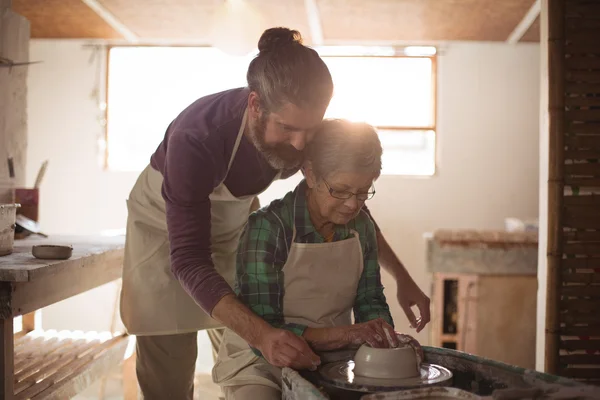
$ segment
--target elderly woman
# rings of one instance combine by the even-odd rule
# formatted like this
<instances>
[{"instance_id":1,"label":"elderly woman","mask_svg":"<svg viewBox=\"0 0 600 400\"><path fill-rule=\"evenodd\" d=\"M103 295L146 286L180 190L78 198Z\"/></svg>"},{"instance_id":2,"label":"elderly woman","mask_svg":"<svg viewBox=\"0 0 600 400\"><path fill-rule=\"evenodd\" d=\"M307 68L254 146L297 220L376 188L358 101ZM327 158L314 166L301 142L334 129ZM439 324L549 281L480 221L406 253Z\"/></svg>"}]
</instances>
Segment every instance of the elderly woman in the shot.
<instances>
[{"instance_id":1,"label":"elderly woman","mask_svg":"<svg viewBox=\"0 0 600 400\"><path fill-rule=\"evenodd\" d=\"M382 148L376 132L370 125L342 120L326 120L322 125L307 149L304 180L283 198L252 214L241 238L237 257L236 292L242 301L273 326L286 329L305 339L315 351L335 350L366 343L375 347L396 347L398 342L413 339L394 332L392 318L383 292L377 255L377 243L374 225L362 207L375 193L373 183L380 176ZM228 330L225 334L213 372L213 380L221 386L227 399L281 399L281 370L269 364L236 334ZM353 310L355 323L350 319Z\"/></svg>"}]
</instances>

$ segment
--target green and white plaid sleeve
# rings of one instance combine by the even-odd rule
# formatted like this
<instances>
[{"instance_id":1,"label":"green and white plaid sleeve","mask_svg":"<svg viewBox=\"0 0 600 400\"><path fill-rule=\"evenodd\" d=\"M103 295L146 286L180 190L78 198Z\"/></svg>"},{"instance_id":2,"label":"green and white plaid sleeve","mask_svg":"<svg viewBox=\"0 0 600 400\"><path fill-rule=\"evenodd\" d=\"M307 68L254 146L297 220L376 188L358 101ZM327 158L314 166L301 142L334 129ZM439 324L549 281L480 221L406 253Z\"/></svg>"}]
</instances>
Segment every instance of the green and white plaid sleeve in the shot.
<instances>
[{"instance_id":1,"label":"green and white plaid sleeve","mask_svg":"<svg viewBox=\"0 0 600 400\"><path fill-rule=\"evenodd\" d=\"M295 324L286 324L284 319L283 306L284 280L282 270L287 258L287 251L288 245L285 240L284 229L275 216L270 212L259 212L251 215L240 239L237 256L236 275L236 293L239 299L253 311L274 327L288 330L300 336L304 333L306 326Z\"/></svg>"}]
</instances>

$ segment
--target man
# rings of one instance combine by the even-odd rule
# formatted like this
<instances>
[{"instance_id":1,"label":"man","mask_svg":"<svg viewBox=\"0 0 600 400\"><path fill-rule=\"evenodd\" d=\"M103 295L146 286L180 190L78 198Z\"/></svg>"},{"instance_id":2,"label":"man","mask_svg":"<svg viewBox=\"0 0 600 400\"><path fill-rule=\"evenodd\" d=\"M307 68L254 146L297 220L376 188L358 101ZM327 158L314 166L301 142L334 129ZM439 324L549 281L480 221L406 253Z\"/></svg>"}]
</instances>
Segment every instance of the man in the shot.
<instances>
[{"instance_id":1,"label":"man","mask_svg":"<svg viewBox=\"0 0 600 400\"><path fill-rule=\"evenodd\" d=\"M314 368L321 362L303 339L288 331L273 328L237 300L232 290L237 243L254 199L276 179L284 179L296 173L302 161L302 150L321 122L333 92L333 83L327 67L315 51L303 45L298 32L283 28L273 28L264 32L258 43L259 53L249 66L247 74L248 87L229 90L201 98L184 110L168 127L165 138L151 158L151 163L141 174L128 199L128 219L121 302L122 319L129 333L137 335L137 377L143 396L148 399L192 399L194 370L197 353L196 340L197 331L207 329L214 348L219 346L223 326L228 327L261 352L267 361L276 366L289 366L297 369ZM420 331L429 320L429 299L419 290L378 231L379 256L382 266L392 273L398 283L398 300L414 326ZM419 307L422 319L419 323L410 309L414 303Z\"/></svg>"}]
</instances>

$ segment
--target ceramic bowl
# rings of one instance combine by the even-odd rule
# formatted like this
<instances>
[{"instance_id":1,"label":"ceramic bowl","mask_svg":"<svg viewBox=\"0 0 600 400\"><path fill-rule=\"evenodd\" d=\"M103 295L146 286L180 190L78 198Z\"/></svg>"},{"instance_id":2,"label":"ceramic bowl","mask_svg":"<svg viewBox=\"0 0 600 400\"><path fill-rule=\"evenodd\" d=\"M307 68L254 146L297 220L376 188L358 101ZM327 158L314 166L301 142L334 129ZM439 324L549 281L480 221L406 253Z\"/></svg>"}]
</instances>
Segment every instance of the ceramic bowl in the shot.
<instances>
[{"instance_id":1,"label":"ceramic bowl","mask_svg":"<svg viewBox=\"0 0 600 400\"><path fill-rule=\"evenodd\" d=\"M32 246L32 255L39 259L53 259L60 260L69 259L72 255L72 246L58 245L36 245Z\"/></svg>"},{"instance_id":2,"label":"ceramic bowl","mask_svg":"<svg viewBox=\"0 0 600 400\"><path fill-rule=\"evenodd\" d=\"M421 376L417 364L417 358L414 349L409 346L402 346L395 348L374 348L364 343L357 352L354 358L354 374L364 377L386 379L402 379Z\"/></svg>"}]
</instances>

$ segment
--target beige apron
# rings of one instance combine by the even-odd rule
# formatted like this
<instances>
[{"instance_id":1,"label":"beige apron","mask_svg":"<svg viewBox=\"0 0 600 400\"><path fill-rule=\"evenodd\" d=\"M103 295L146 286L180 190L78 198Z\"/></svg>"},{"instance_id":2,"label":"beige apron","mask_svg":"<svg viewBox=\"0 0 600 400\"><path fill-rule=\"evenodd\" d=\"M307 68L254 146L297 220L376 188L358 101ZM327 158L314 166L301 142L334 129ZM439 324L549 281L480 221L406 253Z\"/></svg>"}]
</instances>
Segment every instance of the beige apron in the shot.
<instances>
[{"instance_id":1,"label":"beige apron","mask_svg":"<svg viewBox=\"0 0 600 400\"><path fill-rule=\"evenodd\" d=\"M127 232L123 273L121 299L121 316L125 326L130 334L141 335L152 335L186 333L200 330L221 327L219 323L204 312L187 293L172 273L170 267L170 249L167 230L165 204L161 191L163 180L161 173L148 166L141 174L131 192L127 202L128 210ZM212 259L217 270L231 286L234 280L236 255L239 238L242 230L247 221L252 202L256 195L234 197L222 181L209 196L211 203L211 239ZM228 166L227 173L231 167L243 135L247 117L247 110L244 114ZM279 173L273 180L280 178Z\"/></svg>"},{"instance_id":2,"label":"beige apron","mask_svg":"<svg viewBox=\"0 0 600 400\"><path fill-rule=\"evenodd\" d=\"M283 300L285 322L302 324L316 328L350 325L352 321L352 311L359 282L364 266L363 255L358 233L352 230L353 237L342 241L312 244L306 243L294 243L296 232L294 227L291 249L283 269L285 294ZM212 372L214 382L224 387L244 385L264 385L281 389L281 369L271 366L262 358L255 355L244 340L232 331L226 328L217 361Z\"/></svg>"}]
</instances>

